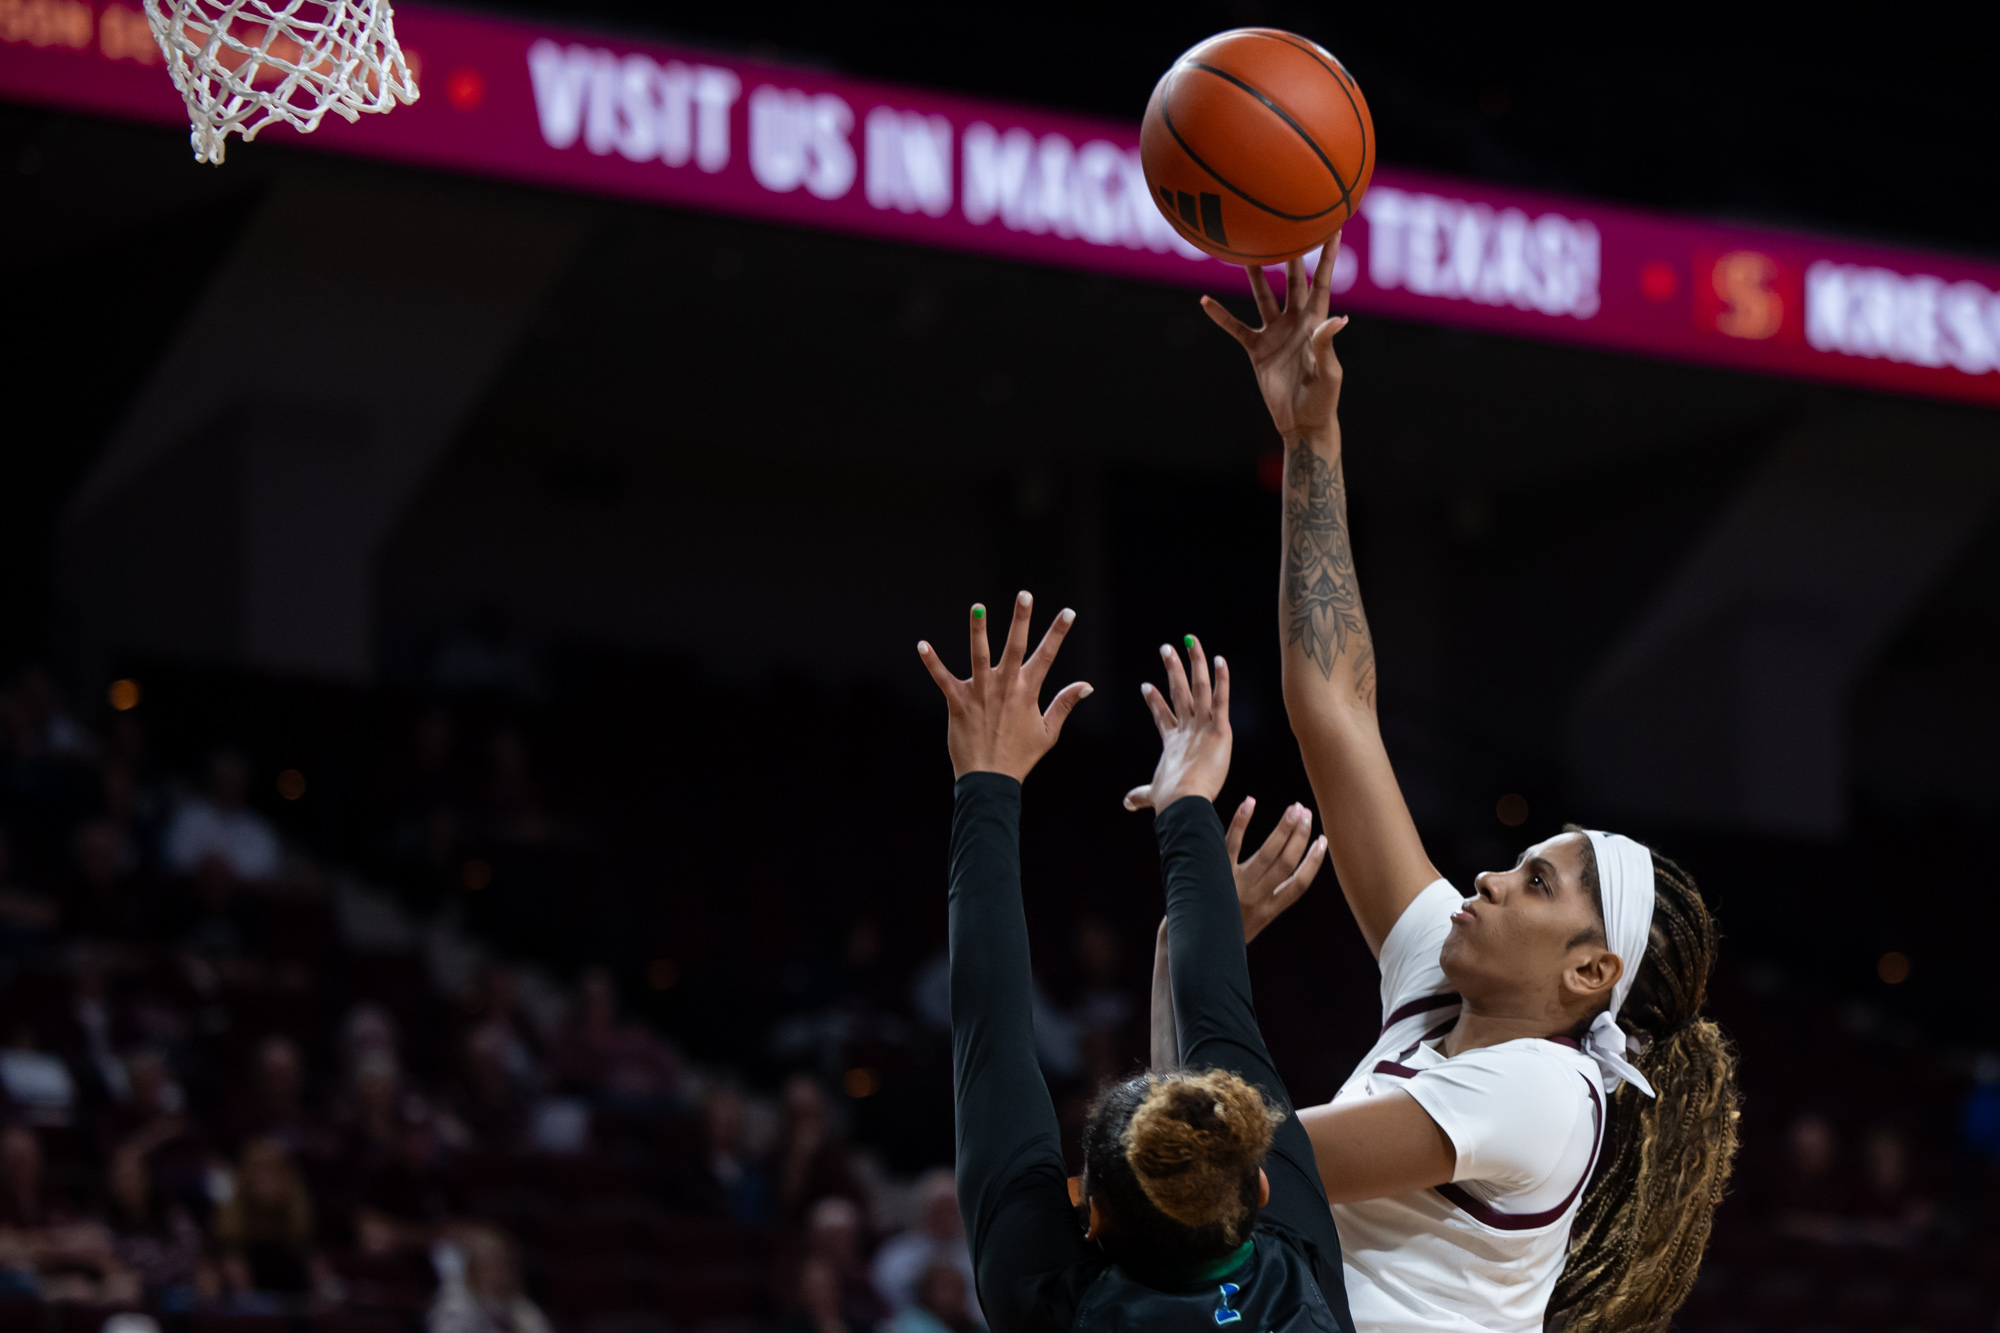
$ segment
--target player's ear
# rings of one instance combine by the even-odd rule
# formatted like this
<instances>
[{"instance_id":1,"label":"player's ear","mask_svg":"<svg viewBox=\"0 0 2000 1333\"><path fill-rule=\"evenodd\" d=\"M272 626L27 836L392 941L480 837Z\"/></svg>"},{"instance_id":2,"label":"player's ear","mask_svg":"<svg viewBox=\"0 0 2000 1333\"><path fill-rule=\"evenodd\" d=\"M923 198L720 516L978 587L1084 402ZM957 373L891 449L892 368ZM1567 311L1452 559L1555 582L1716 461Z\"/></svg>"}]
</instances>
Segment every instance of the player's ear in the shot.
<instances>
[{"instance_id":1,"label":"player's ear","mask_svg":"<svg viewBox=\"0 0 2000 1333\"><path fill-rule=\"evenodd\" d=\"M1268 1176L1261 1167L1258 1172L1259 1180L1259 1208L1268 1207L1271 1191Z\"/></svg>"},{"instance_id":2,"label":"player's ear","mask_svg":"<svg viewBox=\"0 0 2000 1333\"><path fill-rule=\"evenodd\" d=\"M1087 1200L1089 1219L1086 1239L1093 1242L1102 1241L1107 1230L1108 1218L1097 1195L1090 1195Z\"/></svg>"},{"instance_id":3,"label":"player's ear","mask_svg":"<svg viewBox=\"0 0 2000 1333\"><path fill-rule=\"evenodd\" d=\"M1564 975L1565 986L1581 998L1592 1000L1609 996L1623 974L1624 966L1618 955L1599 943L1576 950Z\"/></svg>"}]
</instances>

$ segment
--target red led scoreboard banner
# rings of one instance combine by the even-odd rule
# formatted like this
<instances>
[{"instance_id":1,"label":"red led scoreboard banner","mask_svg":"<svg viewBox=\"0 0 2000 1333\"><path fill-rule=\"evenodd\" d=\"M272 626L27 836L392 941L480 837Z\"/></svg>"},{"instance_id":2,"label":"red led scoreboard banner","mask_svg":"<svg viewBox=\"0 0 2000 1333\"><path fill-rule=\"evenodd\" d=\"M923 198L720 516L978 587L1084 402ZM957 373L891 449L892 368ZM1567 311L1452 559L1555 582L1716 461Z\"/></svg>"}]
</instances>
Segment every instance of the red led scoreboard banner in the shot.
<instances>
[{"instance_id":1,"label":"red led scoreboard banner","mask_svg":"<svg viewBox=\"0 0 2000 1333\"><path fill-rule=\"evenodd\" d=\"M1137 157L1137 124L1112 123L409 4L397 12L398 31L424 91L419 103L349 124L330 117L308 138L277 125L260 136L300 146L1241 295L1242 279L1181 241L1148 200ZM1775 374L2000 404L2000 266L1778 231L1709 224L1382 167L1345 239L1334 281L1337 308ZM164 123L185 119L136 2L97 0L0 0L0 98Z\"/></svg>"}]
</instances>

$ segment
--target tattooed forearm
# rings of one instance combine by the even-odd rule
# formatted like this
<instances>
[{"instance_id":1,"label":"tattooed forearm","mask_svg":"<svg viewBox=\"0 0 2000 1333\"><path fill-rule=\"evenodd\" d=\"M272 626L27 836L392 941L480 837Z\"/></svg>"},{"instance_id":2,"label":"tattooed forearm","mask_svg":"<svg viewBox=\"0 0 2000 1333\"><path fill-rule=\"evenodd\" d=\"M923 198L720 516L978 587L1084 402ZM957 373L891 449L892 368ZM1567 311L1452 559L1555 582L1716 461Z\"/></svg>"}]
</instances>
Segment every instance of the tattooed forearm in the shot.
<instances>
[{"instance_id":1,"label":"tattooed forearm","mask_svg":"<svg viewBox=\"0 0 2000 1333\"><path fill-rule=\"evenodd\" d=\"M1329 680L1344 657L1349 663L1357 698L1372 706L1375 692L1374 652L1358 590L1347 523L1344 477L1339 457L1329 463L1301 440L1289 449L1285 470L1284 552L1282 594L1287 643L1299 645L1309 661Z\"/></svg>"}]
</instances>

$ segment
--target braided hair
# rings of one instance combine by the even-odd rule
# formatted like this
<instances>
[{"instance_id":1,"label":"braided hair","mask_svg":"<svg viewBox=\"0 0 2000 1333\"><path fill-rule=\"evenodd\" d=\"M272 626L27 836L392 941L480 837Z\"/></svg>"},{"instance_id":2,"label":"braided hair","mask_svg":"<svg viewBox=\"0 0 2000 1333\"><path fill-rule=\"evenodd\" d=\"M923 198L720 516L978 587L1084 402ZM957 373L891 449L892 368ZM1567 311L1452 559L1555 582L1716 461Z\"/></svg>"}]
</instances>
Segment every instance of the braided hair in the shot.
<instances>
[{"instance_id":1,"label":"braided hair","mask_svg":"<svg viewBox=\"0 0 2000 1333\"><path fill-rule=\"evenodd\" d=\"M1653 852L1655 899L1648 947L1619 1016L1620 1025L1646 1047L1636 1062L1658 1094L1651 1100L1627 1084L1610 1097L1606 1148L1574 1220L1569 1257L1548 1306L1546 1326L1561 1333L1603 1333L1663 1329L1685 1299L1694 1281L1737 1152L1740 1108L1734 1047L1718 1026L1700 1014L1717 951L1717 930L1694 880L1673 861ZM1584 879L1594 898L1602 902L1594 854L1586 840Z\"/></svg>"},{"instance_id":2,"label":"braided hair","mask_svg":"<svg viewBox=\"0 0 2000 1333\"><path fill-rule=\"evenodd\" d=\"M1221 1258L1248 1239L1260 1213L1259 1172L1283 1113L1270 1108L1258 1091L1232 1072L1212 1070L1138 1075L1107 1087L1094 1102L1083 1136L1086 1192L1102 1201L1113 1222L1104 1240L1111 1257L1128 1267L1141 1270Z\"/></svg>"}]
</instances>

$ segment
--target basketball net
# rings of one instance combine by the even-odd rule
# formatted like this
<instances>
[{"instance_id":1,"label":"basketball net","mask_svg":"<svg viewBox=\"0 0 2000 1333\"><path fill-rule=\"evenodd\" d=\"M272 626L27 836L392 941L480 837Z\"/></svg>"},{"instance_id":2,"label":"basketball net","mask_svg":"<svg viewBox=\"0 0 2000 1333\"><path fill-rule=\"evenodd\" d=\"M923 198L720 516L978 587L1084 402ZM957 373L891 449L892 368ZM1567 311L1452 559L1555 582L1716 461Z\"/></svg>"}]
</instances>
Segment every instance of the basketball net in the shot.
<instances>
[{"instance_id":1,"label":"basketball net","mask_svg":"<svg viewBox=\"0 0 2000 1333\"><path fill-rule=\"evenodd\" d=\"M236 132L247 142L271 122L282 120L302 132L312 132L329 109L353 123L361 112L383 112L418 99L418 90L395 37L389 0L143 0L144 10L174 82L187 104L192 124L191 140L197 162L222 163L228 134Z\"/></svg>"}]
</instances>

